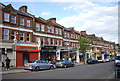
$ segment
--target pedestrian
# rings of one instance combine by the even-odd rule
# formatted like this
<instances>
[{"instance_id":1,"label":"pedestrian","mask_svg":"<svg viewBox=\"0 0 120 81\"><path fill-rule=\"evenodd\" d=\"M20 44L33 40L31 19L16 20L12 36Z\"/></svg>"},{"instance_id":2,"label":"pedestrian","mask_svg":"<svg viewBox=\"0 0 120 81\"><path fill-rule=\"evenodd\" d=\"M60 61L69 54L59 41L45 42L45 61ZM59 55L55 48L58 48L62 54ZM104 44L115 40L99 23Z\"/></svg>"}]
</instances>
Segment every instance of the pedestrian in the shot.
<instances>
[{"instance_id":1,"label":"pedestrian","mask_svg":"<svg viewBox=\"0 0 120 81\"><path fill-rule=\"evenodd\" d=\"M6 63L6 70L9 70L10 68L10 62L11 60L7 57L6 61L5 59Z\"/></svg>"},{"instance_id":2,"label":"pedestrian","mask_svg":"<svg viewBox=\"0 0 120 81\"><path fill-rule=\"evenodd\" d=\"M5 65L3 61L2 64L2 70L4 70Z\"/></svg>"}]
</instances>

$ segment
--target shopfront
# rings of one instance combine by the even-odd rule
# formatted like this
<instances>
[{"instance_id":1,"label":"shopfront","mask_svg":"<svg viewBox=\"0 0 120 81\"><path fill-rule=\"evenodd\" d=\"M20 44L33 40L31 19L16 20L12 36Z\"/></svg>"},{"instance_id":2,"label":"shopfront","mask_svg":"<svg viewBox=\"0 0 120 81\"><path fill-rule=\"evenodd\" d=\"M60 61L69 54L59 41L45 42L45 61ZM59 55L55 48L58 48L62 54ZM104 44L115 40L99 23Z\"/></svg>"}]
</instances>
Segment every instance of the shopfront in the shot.
<instances>
[{"instance_id":1,"label":"shopfront","mask_svg":"<svg viewBox=\"0 0 120 81\"><path fill-rule=\"evenodd\" d=\"M56 58L57 46L53 45L46 45L42 47L41 46L40 57L41 60L46 60L51 61L52 60L56 60Z\"/></svg>"},{"instance_id":2,"label":"shopfront","mask_svg":"<svg viewBox=\"0 0 120 81\"><path fill-rule=\"evenodd\" d=\"M16 45L16 67L23 67L25 63L27 63L33 60L38 60L39 58L39 50L37 46L21 45Z\"/></svg>"}]
</instances>

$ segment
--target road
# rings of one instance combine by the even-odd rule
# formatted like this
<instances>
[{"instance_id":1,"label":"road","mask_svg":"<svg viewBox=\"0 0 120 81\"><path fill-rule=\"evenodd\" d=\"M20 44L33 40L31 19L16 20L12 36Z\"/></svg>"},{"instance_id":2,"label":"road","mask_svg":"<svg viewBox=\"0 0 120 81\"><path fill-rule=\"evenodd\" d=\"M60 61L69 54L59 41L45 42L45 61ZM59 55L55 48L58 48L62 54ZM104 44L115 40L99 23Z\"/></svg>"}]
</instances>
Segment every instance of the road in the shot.
<instances>
[{"instance_id":1,"label":"road","mask_svg":"<svg viewBox=\"0 0 120 81\"><path fill-rule=\"evenodd\" d=\"M60 68L52 70L35 71L34 71L27 73L11 74L4 75L2 76L4 80L5 79L114 79L114 64L113 62L109 62L107 63L91 64L87 65L83 65L67 68Z\"/></svg>"}]
</instances>

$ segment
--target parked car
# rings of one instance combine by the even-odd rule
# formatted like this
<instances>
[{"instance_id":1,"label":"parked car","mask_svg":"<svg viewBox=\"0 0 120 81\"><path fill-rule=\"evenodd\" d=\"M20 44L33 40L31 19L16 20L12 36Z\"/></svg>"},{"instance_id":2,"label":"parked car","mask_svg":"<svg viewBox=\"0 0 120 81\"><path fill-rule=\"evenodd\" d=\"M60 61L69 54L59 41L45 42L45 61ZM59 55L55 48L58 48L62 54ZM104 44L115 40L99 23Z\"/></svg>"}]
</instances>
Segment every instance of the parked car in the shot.
<instances>
[{"instance_id":1,"label":"parked car","mask_svg":"<svg viewBox=\"0 0 120 81\"><path fill-rule=\"evenodd\" d=\"M54 67L54 65L47 62L43 60L33 60L32 62L28 63L27 62L24 66L24 69L33 70L38 70L36 71L43 69L53 69Z\"/></svg>"},{"instance_id":2,"label":"parked car","mask_svg":"<svg viewBox=\"0 0 120 81\"><path fill-rule=\"evenodd\" d=\"M105 63L107 61L103 59L99 59L98 62L99 63Z\"/></svg>"},{"instance_id":3,"label":"parked car","mask_svg":"<svg viewBox=\"0 0 120 81\"><path fill-rule=\"evenodd\" d=\"M75 64L72 62L68 60L57 60L55 64L57 68L58 67L65 67L63 68L70 67L74 67Z\"/></svg>"},{"instance_id":4,"label":"parked car","mask_svg":"<svg viewBox=\"0 0 120 81\"><path fill-rule=\"evenodd\" d=\"M115 61L115 57L112 57L111 60L114 61Z\"/></svg>"},{"instance_id":5,"label":"parked car","mask_svg":"<svg viewBox=\"0 0 120 81\"><path fill-rule=\"evenodd\" d=\"M120 55L117 55L115 58L115 64L116 66L120 66Z\"/></svg>"},{"instance_id":6,"label":"parked car","mask_svg":"<svg viewBox=\"0 0 120 81\"><path fill-rule=\"evenodd\" d=\"M87 59L87 63L90 64L94 64L98 63L98 60L94 59Z\"/></svg>"},{"instance_id":7,"label":"parked car","mask_svg":"<svg viewBox=\"0 0 120 81\"><path fill-rule=\"evenodd\" d=\"M108 62L112 61L111 58L107 58L105 59L107 63Z\"/></svg>"}]
</instances>

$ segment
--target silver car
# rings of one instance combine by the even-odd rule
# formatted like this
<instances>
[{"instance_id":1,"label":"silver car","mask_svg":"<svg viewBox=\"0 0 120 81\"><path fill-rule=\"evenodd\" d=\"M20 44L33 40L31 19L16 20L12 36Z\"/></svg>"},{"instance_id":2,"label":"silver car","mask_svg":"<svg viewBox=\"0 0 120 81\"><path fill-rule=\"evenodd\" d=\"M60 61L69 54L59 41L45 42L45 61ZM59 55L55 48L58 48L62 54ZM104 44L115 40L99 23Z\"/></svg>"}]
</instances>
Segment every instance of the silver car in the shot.
<instances>
[{"instance_id":1,"label":"silver car","mask_svg":"<svg viewBox=\"0 0 120 81\"><path fill-rule=\"evenodd\" d=\"M27 63L24 65L24 69L29 70L37 70L38 71L42 69L53 69L54 67L54 65L47 62L43 60L35 60L29 63Z\"/></svg>"}]
</instances>

